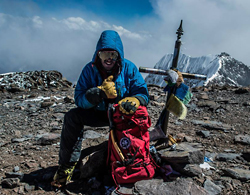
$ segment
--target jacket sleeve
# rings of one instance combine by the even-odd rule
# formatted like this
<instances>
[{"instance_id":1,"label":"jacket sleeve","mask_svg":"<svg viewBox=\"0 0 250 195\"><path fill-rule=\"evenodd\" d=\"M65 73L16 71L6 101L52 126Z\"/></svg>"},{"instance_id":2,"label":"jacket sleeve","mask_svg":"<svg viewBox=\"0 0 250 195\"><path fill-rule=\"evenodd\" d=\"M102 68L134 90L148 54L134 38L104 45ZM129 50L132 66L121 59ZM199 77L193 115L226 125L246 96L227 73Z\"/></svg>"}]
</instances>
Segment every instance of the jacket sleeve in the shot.
<instances>
[{"instance_id":1,"label":"jacket sleeve","mask_svg":"<svg viewBox=\"0 0 250 195\"><path fill-rule=\"evenodd\" d=\"M90 64L87 64L83 69L79 78L77 82L77 84L75 89L74 100L75 98L75 103L77 106L82 108L87 109L94 107L94 105L89 102L86 98L85 94L87 90L93 87L94 87L92 82L91 75L93 76L93 75Z\"/></svg>"},{"instance_id":2,"label":"jacket sleeve","mask_svg":"<svg viewBox=\"0 0 250 195\"><path fill-rule=\"evenodd\" d=\"M129 85L130 91L130 96L134 96L137 97L142 105L147 106L147 105L149 102L149 95L147 87L147 85L137 67L131 62L130 67L130 72L129 76L130 80L130 87Z\"/></svg>"}]
</instances>

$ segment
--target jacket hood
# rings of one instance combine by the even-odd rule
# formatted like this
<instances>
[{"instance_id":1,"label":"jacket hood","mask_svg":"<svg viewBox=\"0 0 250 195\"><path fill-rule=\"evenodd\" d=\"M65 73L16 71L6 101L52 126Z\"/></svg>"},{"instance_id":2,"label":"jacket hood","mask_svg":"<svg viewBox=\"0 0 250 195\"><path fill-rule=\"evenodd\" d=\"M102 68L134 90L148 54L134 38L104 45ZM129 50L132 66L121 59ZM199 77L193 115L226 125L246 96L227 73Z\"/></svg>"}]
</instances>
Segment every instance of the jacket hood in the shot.
<instances>
[{"instance_id":1,"label":"jacket hood","mask_svg":"<svg viewBox=\"0 0 250 195\"><path fill-rule=\"evenodd\" d=\"M116 31L110 30L105 30L107 31L103 31L98 41L96 46L96 50L93 57L92 62L95 62L98 51L105 49L111 49L116 50L119 54L121 58L121 62L123 66L124 61L124 57L123 46L121 39L119 35Z\"/></svg>"}]
</instances>

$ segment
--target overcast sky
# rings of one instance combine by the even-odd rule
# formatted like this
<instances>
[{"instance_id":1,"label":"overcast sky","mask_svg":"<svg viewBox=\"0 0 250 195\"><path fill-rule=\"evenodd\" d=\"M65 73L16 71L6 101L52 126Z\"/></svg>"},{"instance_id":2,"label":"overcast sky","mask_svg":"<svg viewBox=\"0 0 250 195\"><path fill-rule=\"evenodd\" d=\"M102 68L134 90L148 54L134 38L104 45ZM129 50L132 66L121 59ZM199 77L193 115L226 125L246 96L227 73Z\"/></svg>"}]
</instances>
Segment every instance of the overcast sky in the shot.
<instances>
[{"instance_id":1,"label":"overcast sky","mask_svg":"<svg viewBox=\"0 0 250 195\"><path fill-rule=\"evenodd\" d=\"M0 0L0 73L15 71L42 70L59 70L69 80L75 82L79 75L83 66L91 60L101 32L108 29L116 30L121 36L124 47L125 57L139 66L153 67L166 53L173 53L176 36L176 30L183 19L183 31L181 53L195 57L226 52L236 59L250 66L249 54L250 50L249 42L250 30L250 0L244 0L128 0L52 0Z\"/></svg>"}]
</instances>

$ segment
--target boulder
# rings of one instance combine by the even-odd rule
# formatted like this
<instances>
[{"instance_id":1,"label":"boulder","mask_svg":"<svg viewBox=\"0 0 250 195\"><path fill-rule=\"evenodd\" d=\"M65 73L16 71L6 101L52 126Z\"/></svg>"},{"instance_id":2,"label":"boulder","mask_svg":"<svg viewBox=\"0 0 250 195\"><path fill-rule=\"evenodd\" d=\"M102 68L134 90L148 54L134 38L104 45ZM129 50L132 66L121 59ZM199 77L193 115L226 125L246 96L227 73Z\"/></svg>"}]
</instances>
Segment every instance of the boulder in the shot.
<instances>
[{"instance_id":1,"label":"boulder","mask_svg":"<svg viewBox=\"0 0 250 195\"><path fill-rule=\"evenodd\" d=\"M97 151L96 151L82 159L82 163L80 165L80 169L81 173L80 178L89 178L99 174L104 170L105 170L106 161L107 155L106 151L107 147L106 149L105 147L101 149Z\"/></svg>"},{"instance_id":2,"label":"boulder","mask_svg":"<svg viewBox=\"0 0 250 195\"><path fill-rule=\"evenodd\" d=\"M220 153L216 156L216 160L221 161L229 161L237 159L235 158L242 156L240 154L230 153Z\"/></svg>"},{"instance_id":3,"label":"boulder","mask_svg":"<svg viewBox=\"0 0 250 195\"><path fill-rule=\"evenodd\" d=\"M172 182L163 182L163 181L159 179L149 180L145 180L139 181L135 183L135 192L141 195L146 195L150 194L159 195L165 194L172 195L180 195L178 194L187 195L191 195L189 194L196 195L208 195L208 193L205 189L200 186L197 185L190 180L182 178Z\"/></svg>"},{"instance_id":4,"label":"boulder","mask_svg":"<svg viewBox=\"0 0 250 195\"><path fill-rule=\"evenodd\" d=\"M208 192L210 195L217 195L221 194L222 189L220 189L222 188L212 182L211 180L207 179L206 180L204 183L204 187Z\"/></svg>"},{"instance_id":5,"label":"boulder","mask_svg":"<svg viewBox=\"0 0 250 195\"><path fill-rule=\"evenodd\" d=\"M241 135L243 134L235 136L234 142L237 143L243 144L246 145L250 145L250 136L248 135Z\"/></svg>"},{"instance_id":6,"label":"boulder","mask_svg":"<svg viewBox=\"0 0 250 195\"><path fill-rule=\"evenodd\" d=\"M197 143L186 143L184 142L177 145L176 150L172 151L169 148L164 150L159 151L159 152L161 155L162 159L171 164L200 164L204 162L204 158L205 154L204 148L201 144Z\"/></svg>"},{"instance_id":7,"label":"boulder","mask_svg":"<svg viewBox=\"0 0 250 195\"><path fill-rule=\"evenodd\" d=\"M233 128L233 127L227 124L222 123L222 122L213 121L205 120L207 121L197 120L192 120L191 122L195 125L200 125L205 128L207 129L214 130L221 130L225 131L232 130Z\"/></svg>"},{"instance_id":8,"label":"boulder","mask_svg":"<svg viewBox=\"0 0 250 195\"><path fill-rule=\"evenodd\" d=\"M99 142L104 139L104 137L100 137L95 139L90 139L84 140L82 145L88 145L88 147L87 147L81 151L80 164L80 169L81 173L80 177L82 178L86 178L93 177L97 174L99 174L106 170L106 163L108 146L108 142L106 141L99 143L101 144L96 144Z\"/></svg>"},{"instance_id":9,"label":"boulder","mask_svg":"<svg viewBox=\"0 0 250 195\"><path fill-rule=\"evenodd\" d=\"M183 169L183 173L188 176L193 177L198 176L196 177L200 177L202 174L202 170L199 165L195 164L187 164Z\"/></svg>"},{"instance_id":10,"label":"boulder","mask_svg":"<svg viewBox=\"0 0 250 195\"><path fill-rule=\"evenodd\" d=\"M52 133L47 133L40 135L37 141L37 144L44 145L50 145L56 143L60 140L60 136L61 136L60 134Z\"/></svg>"},{"instance_id":11,"label":"boulder","mask_svg":"<svg viewBox=\"0 0 250 195\"><path fill-rule=\"evenodd\" d=\"M225 176L226 175L239 180L244 181L250 180L250 170L243 169L237 168L228 168L226 169L221 170L224 172Z\"/></svg>"}]
</instances>

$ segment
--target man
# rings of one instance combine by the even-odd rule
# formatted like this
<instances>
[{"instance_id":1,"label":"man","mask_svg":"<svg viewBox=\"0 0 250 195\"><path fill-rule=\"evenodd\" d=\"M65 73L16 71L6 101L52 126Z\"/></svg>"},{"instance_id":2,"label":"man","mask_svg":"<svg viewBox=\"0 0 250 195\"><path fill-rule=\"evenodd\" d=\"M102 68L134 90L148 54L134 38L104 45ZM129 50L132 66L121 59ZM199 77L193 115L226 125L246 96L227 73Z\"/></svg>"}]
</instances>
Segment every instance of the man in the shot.
<instances>
[{"instance_id":1,"label":"man","mask_svg":"<svg viewBox=\"0 0 250 195\"><path fill-rule=\"evenodd\" d=\"M133 114L137 109L139 105L147 106L149 99L148 89L145 82L135 65L128 60L124 58L123 45L119 35L116 31L107 30L102 33L98 42L96 48L92 61L87 64L83 69L76 86L75 91L75 102L77 108L72 109L65 114L63 127L61 134L61 139L59 155L59 167L53 179L52 185L60 187L66 184L66 182L70 180L75 166L80 156L83 132L84 125L99 127L98 126L108 126L109 124L107 115L108 103L118 103L121 111L126 114Z\"/></svg>"}]
</instances>

